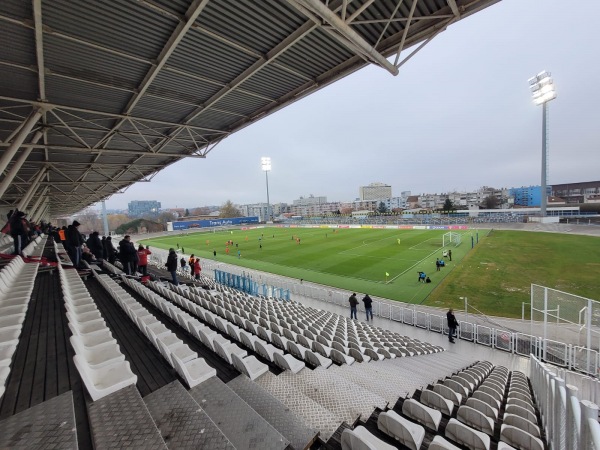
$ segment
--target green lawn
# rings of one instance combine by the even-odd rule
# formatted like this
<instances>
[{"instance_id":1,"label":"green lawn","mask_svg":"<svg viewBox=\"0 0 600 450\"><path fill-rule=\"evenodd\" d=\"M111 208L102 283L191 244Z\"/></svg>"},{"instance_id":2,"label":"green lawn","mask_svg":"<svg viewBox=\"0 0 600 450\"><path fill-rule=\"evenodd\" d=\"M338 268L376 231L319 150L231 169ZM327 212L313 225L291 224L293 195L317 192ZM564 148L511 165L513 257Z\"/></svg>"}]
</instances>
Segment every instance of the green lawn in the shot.
<instances>
[{"instance_id":1,"label":"green lawn","mask_svg":"<svg viewBox=\"0 0 600 450\"><path fill-rule=\"evenodd\" d=\"M217 260L246 267L400 301L445 307L450 305L460 307L465 303L458 297L468 297L469 303L486 314L519 317L521 313L521 302L528 302L530 283L548 286L575 294L595 298L600 290L600 252L597 238L585 236L509 231L494 231L487 237L488 230L471 230L463 232L463 243L457 247L451 247L453 259L440 272L436 272L435 259L442 256L442 237L446 230L337 229L321 228L258 228L260 229L192 233L185 235L167 236L144 242L148 245L165 249L183 247L186 254L193 253L204 258L213 258L213 250L217 251ZM417 271L425 271L432 281L431 285L417 282ZM226 241L231 239L234 243L228 255L225 251ZM480 243L471 251L471 237Z\"/></svg>"}]
</instances>

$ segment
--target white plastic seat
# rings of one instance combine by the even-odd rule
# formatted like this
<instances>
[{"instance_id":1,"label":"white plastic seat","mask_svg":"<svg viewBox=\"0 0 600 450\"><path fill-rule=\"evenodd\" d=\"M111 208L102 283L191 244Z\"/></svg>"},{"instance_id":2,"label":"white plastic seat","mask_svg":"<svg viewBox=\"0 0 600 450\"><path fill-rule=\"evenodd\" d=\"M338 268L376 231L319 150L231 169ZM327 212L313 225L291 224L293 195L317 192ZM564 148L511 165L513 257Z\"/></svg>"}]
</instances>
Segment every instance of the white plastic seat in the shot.
<instances>
[{"instance_id":1,"label":"white plastic seat","mask_svg":"<svg viewBox=\"0 0 600 450\"><path fill-rule=\"evenodd\" d=\"M274 332L271 335L271 341L274 346L282 350L286 350L287 349L287 345L288 339L285 338Z\"/></svg>"},{"instance_id":2,"label":"white plastic seat","mask_svg":"<svg viewBox=\"0 0 600 450\"><path fill-rule=\"evenodd\" d=\"M505 414L513 414L528 420L533 423L537 423L537 419L535 415L526 409L514 404L508 404L505 408Z\"/></svg>"},{"instance_id":3,"label":"white plastic seat","mask_svg":"<svg viewBox=\"0 0 600 450\"><path fill-rule=\"evenodd\" d=\"M173 358L175 357L184 362L190 361L190 360L198 358L197 353L190 349L189 346L182 341L177 338L179 342L174 342L169 345L164 342L165 337L157 337L157 344L160 346L165 346L167 352L169 356L164 355L174 368L174 362Z\"/></svg>"},{"instance_id":4,"label":"white plastic seat","mask_svg":"<svg viewBox=\"0 0 600 450\"><path fill-rule=\"evenodd\" d=\"M484 402L488 404L492 407L499 410L501 405L501 402L496 398L485 392L478 390L472 394L472 398L475 398Z\"/></svg>"},{"instance_id":5,"label":"white plastic seat","mask_svg":"<svg viewBox=\"0 0 600 450\"><path fill-rule=\"evenodd\" d=\"M247 376L252 380L254 380L258 378L265 373L269 371L268 366L264 364L259 361L255 357L251 355L241 358L235 354L231 354L234 367L239 371Z\"/></svg>"},{"instance_id":6,"label":"white plastic seat","mask_svg":"<svg viewBox=\"0 0 600 450\"><path fill-rule=\"evenodd\" d=\"M451 416L453 411L454 405L453 401L445 398L437 392L430 390L425 389L421 391L420 402L429 407L437 410L446 415Z\"/></svg>"},{"instance_id":7,"label":"white plastic seat","mask_svg":"<svg viewBox=\"0 0 600 450\"><path fill-rule=\"evenodd\" d=\"M427 450L461 450L460 448L450 443L446 440L440 435L436 435L430 444L430 445Z\"/></svg>"},{"instance_id":8,"label":"white plastic seat","mask_svg":"<svg viewBox=\"0 0 600 450\"><path fill-rule=\"evenodd\" d=\"M349 429L345 429L341 437L341 445L343 450L395 450L395 447L388 444L382 441L370 433L367 429L362 426L358 426L353 430Z\"/></svg>"},{"instance_id":9,"label":"white plastic seat","mask_svg":"<svg viewBox=\"0 0 600 450\"><path fill-rule=\"evenodd\" d=\"M440 422L443 414L439 411L428 407L420 403L414 399L405 399L402 408L402 414L413 419L425 426L433 430L437 431Z\"/></svg>"},{"instance_id":10,"label":"white plastic seat","mask_svg":"<svg viewBox=\"0 0 600 450\"><path fill-rule=\"evenodd\" d=\"M137 376L132 372L128 361L122 361L97 369L93 369L88 366L84 358L76 354L74 357L74 361L79 373L93 401L95 401L101 398L137 382Z\"/></svg>"},{"instance_id":11,"label":"white plastic seat","mask_svg":"<svg viewBox=\"0 0 600 450\"><path fill-rule=\"evenodd\" d=\"M540 438L540 428L534 423L522 417L512 414L504 414L503 419L503 424L514 426L523 430L527 432L535 437Z\"/></svg>"},{"instance_id":12,"label":"white plastic seat","mask_svg":"<svg viewBox=\"0 0 600 450\"><path fill-rule=\"evenodd\" d=\"M299 359L304 360L305 358L305 353L308 349L295 343L294 341L288 340L287 343L287 351L294 356Z\"/></svg>"},{"instance_id":13,"label":"white plastic seat","mask_svg":"<svg viewBox=\"0 0 600 450\"><path fill-rule=\"evenodd\" d=\"M251 334L248 331L242 330L240 332L241 343L246 347L254 351L255 349L255 342L260 340L259 338Z\"/></svg>"},{"instance_id":14,"label":"white plastic seat","mask_svg":"<svg viewBox=\"0 0 600 450\"><path fill-rule=\"evenodd\" d=\"M236 354L241 358L247 356L247 351L239 347L235 344L224 339L214 339L213 342L214 349L216 353L224 359L230 364L234 364L233 363L231 356L234 352Z\"/></svg>"},{"instance_id":15,"label":"white plastic seat","mask_svg":"<svg viewBox=\"0 0 600 450\"><path fill-rule=\"evenodd\" d=\"M391 409L390 411L380 412L378 419L378 429L389 436L393 437L405 446L409 447L412 450L419 450L425 435L425 428L407 420L399 415Z\"/></svg>"},{"instance_id":16,"label":"white plastic seat","mask_svg":"<svg viewBox=\"0 0 600 450\"><path fill-rule=\"evenodd\" d=\"M315 367L321 366L327 368L333 364L332 360L308 349L305 349L304 360L309 364Z\"/></svg>"},{"instance_id":17,"label":"white plastic seat","mask_svg":"<svg viewBox=\"0 0 600 450\"><path fill-rule=\"evenodd\" d=\"M175 357L173 359L175 369L182 378L184 378L189 388L192 388L212 377L216 375L216 370L207 364L203 358L198 358L185 362L182 361Z\"/></svg>"},{"instance_id":18,"label":"white plastic seat","mask_svg":"<svg viewBox=\"0 0 600 450\"><path fill-rule=\"evenodd\" d=\"M486 415L494 420L498 420L498 409L494 408L487 403L474 397L471 397L466 400L466 405L475 409Z\"/></svg>"},{"instance_id":19,"label":"white plastic seat","mask_svg":"<svg viewBox=\"0 0 600 450\"><path fill-rule=\"evenodd\" d=\"M444 379L443 384L461 395L463 397L467 397L469 394L466 388L456 381L451 379Z\"/></svg>"},{"instance_id":20,"label":"white plastic seat","mask_svg":"<svg viewBox=\"0 0 600 450\"><path fill-rule=\"evenodd\" d=\"M96 369L110 365L114 363L124 361L126 356L119 349L118 345L109 342L104 344L99 345L91 349L85 347L80 336L74 335L70 337L70 341L75 351L75 353L83 357L91 368Z\"/></svg>"},{"instance_id":21,"label":"white plastic seat","mask_svg":"<svg viewBox=\"0 0 600 450\"><path fill-rule=\"evenodd\" d=\"M11 344L0 344L0 367L9 367L12 361L12 357L16 349L17 345L15 342Z\"/></svg>"},{"instance_id":22,"label":"white plastic seat","mask_svg":"<svg viewBox=\"0 0 600 450\"><path fill-rule=\"evenodd\" d=\"M535 414L535 410L534 406L530 403L516 398L511 398L510 395L507 399L507 405L514 404L521 407L526 409L532 413Z\"/></svg>"},{"instance_id":23,"label":"white plastic seat","mask_svg":"<svg viewBox=\"0 0 600 450\"><path fill-rule=\"evenodd\" d=\"M321 342L317 341L313 341L312 344L312 350L318 353L323 356L328 357L330 356L331 352L333 349L322 344Z\"/></svg>"},{"instance_id":24,"label":"white plastic seat","mask_svg":"<svg viewBox=\"0 0 600 450\"><path fill-rule=\"evenodd\" d=\"M510 425L501 425L500 440L518 449L537 450L544 450L544 444L540 439L521 429Z\"/></svg>"},{"instance_id":25,"label":"white plastic seat","mask_svg":"<svg viewBox=\"0 0 600 450\"><path fill-rule=\"evenodd\" d=\"M494 435L494 420L483 413L469 406L463 405L459 407L457 414L457 419L461 422L475 429L492 436Z\"/></svg>"},{"instance_id":26,"label":"white plastic seat","mask_svg":"<svg viewBox=\"0 0 600 450\"><path fill-rule=\"evenodd\" d=\"M345 355L345 354L338 350L334 349L332 349L330 355L331 360L339 364L344 364L351 365L356 361L353 357Z\"/></svg>"},{"instance_id":27,"label":"white plastic seat","mask_svg":"<svg viewBox=\"0 0 600 450\"><path fill-rule=\"evenodd\" d=\"M371 359L368 355L361 353L358 349L354 348L349 348L349 353L348 355L353 358L358 362L360 363L367 362L371 361Z\"/></svg>"},{"instance_id":28,"label":"white plastic seat","mask_svg":"<svg viewBox=\"0 0 600 450\"><path fill-rule=\"evenodd\" d=\"M453 441L470 449L471 450L490 450L490 437L484 433L473 429L453 418L448 421L445 431L445 436Z\"/></svg>"},{"instance_id":29,"label":"white plastic seat","mask_svg":"<svg viewBox=\"0 0 600 450\"><path fill-rule=\"evenodd\" d=\"M284 370L289 370L293 373L297 373L305 368L305 363L295 358L291 354L275 353L273 355L273 362L279 367Z\"/></svg>"},{"instance_id":30,"label":"white plastic seat","mask_svg":"<svg viewBox=\"0 0 600 450\"><path fill-rule=\"evenodd\" d=\"M444 385L436 382L433 386L433 391L439 394L446 399L451 400L455 406L460 406L462 399L462 395L458 393L452 389Z\"/></svg>"},{"instance_id":31,"label":"white plastic seat","mask_svg":"<svg viewBox=\"0 0 600 450\"><path fill-rule=\"evenodd\" d=\"M277 353L283 354L283 351L261 340L256 340L254 344L255 346L254 350L261 356L269 361L274 362L274 354Z\"/></svg>"}]
</instances>

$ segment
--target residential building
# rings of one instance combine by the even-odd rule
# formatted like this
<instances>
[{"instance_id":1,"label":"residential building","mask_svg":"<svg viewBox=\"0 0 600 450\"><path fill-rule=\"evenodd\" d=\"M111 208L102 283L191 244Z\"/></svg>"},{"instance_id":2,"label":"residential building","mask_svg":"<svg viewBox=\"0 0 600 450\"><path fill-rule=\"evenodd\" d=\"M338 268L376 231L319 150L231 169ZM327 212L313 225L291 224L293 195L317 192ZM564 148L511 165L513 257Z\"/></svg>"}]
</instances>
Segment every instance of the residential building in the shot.
<instances>
[{"instance_id":1,"label":"residential building","mask_svg":"<svg viewBox=\"0 0 600 450\"><path fill-rule=\"evenodd\" d=\"M361 186L359 189L359 200L363 201L376 200L386 199L392 197L392 190L391 186L384 183L376 182L377 183L372 183L367 186Z\"/></svg>"}]
</instances>

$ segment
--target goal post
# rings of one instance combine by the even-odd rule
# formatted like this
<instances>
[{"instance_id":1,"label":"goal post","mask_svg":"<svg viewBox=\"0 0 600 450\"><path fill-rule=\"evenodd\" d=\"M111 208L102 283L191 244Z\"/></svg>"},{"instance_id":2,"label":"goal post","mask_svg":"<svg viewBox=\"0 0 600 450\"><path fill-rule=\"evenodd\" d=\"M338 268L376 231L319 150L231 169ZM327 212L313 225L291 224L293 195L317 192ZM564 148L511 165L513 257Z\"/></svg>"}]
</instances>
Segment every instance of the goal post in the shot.
<instances>
[{"instance_id":1,"label":"goal post","mask_svg":"<svg viewBox=\"0 0 600 450\"><path fill-rule=\"evenodd\" d=\"M443 235L443 247L452 246L456 247L460 245L462 241L461 235L459 233L453 232L448 232Z\"/></svg>"}]
</instances>

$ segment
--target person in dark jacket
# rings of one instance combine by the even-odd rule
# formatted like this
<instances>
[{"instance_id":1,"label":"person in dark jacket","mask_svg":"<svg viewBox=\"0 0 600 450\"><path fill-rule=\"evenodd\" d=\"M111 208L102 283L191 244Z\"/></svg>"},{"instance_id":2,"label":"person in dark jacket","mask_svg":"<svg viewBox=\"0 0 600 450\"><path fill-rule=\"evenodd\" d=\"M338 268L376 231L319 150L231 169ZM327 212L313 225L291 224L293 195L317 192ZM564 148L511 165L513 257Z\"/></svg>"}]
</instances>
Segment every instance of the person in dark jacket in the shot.
<instances>
[{"instance_id":1,"label":"person in dark jacket","mask_svg":"<svg viewBox=\"0 0 600 450\"><path fill-rule=\"evenodd\" d=\"M453 310L454 309L450 308L446 315L447 317L447 321L449 332L448 331L449 341L451 343L455 343L454 338L458 324L458 322L454 315Z\"/></svg>"},{"instance_id":2,"label":"person in dark jacket","mask_svg":"<svg viewBox=\"0 0 600 450\"><path fill-rule=\"evenodd\" d=\"M170 248L166 264L166 268L171 274L172 278L172 282L175 286L179 284L177 277L177 268L178 266L177 255L174 248Z\"/></svg>"},{"instance_id":3,"label":"person in dark jacket","mask_svg":"<svg viewBox=\"0 0 600 450\"><path fill-rule=\"evenodd\" d=\"M102 259L104 251L102 242L97 231L91 232L91 234L86 243L87 246L96 259Z\"/></svg>"},{"instance_id":4,"label":"person in dark jacket","mask_svg":"<svg viewBox=\"0 0 600 450\"><path fill-rule=\"evenodd\" d=\"M127 275L131 275L133 272L135 261L137 256L137 252L133 244L129 235L126 235L119 243L119 258L123 266L123 270Z\"/></svg>"},{"instance_id":5,"label":"person in dark jacket","mask_svg":"<svg viewBox=\"0 0 600 450\"><path fill-rule=\"evenodd\" d=\"M366 320L369 321L369 315L371 318L372 321L373 319L372 306L372 300L368 294L365 294L365 295L362 300L364 304L366 313Z\"/></svg>"},{"instance_id":6,"label":"person in dark jacket","mask_svg":"<svg viewBox=\"0 0 600 450\"><path fill-rule=\"evenodd\" d=\"M10 215L8 223L10 230L10 234L13 239L14 243L14 255L22 255L23 248L27 245L28 241L29 228L28 227L27 221L25 218L25 213L21 211L15 211Z\"/></svg>"},{"instance_id":7,"label":"person in dark jacket","mask_svg":"<svg viewBox=\"0 0 600 450\"><path fill-rule=\"evenodd\" d=\"M358 300L356 296L356 293L354 293L350 296L349 300L351 311L351 318L357 319L357 310Z\"/></svg>"},{"instance_id":8,"label":"person in dark jacket","mask_svg":"<svg viewBox=\"0 0 600 450\"><path fill-rule=\"evenodd\" d=\"M81 225L76 219L72 224L68 226L65 235L66 239L64 245L75 268L79 268L81 259L82 247L84 240L81 234L77 228Z\"/></svg>"},{"instance_id":9,"label":"person in dark jacket","mask_svg":"<svg viewBox=\"0 0 600 450\"><path fill-rule=\"evenodd\" d=\"M116 251L113 245L111 236L108 236L104 242L106 255L105 257L109 262L109 263L114 265L116 258Z\"/></svg>"}]
</instances>

